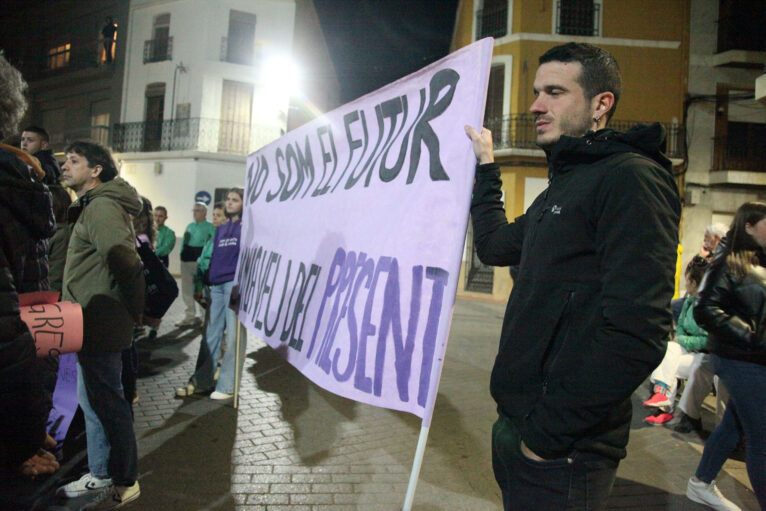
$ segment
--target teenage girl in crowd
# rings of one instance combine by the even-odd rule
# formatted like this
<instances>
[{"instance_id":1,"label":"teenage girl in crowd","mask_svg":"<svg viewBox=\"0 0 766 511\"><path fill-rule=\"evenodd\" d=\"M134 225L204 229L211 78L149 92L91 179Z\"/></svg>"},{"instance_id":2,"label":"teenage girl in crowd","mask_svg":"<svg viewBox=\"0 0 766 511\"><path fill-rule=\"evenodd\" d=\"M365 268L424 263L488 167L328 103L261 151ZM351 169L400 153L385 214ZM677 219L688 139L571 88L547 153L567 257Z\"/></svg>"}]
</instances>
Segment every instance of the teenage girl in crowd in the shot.
<instances>
[{"instance_id":1,"label":"teenage girl in crowd","mask_svg":"<svg viewBox=\"0 0 766 511\"><path fill-rule=\"evenodd\" d=\"M210 290L208 276L215 238L211 238L205 245L200 256L197 261L197 273L194 279L195 299L205 310L205 318L203 324L203 332L194 373L186 386L176 389L176 397L187 397L197 393L204 392L204 389L200 389L196 378L196 372L205 362L207 350L207 346L205 333L210 320ZM218 202L214 204L212 220L213 225L216 229L227 221L224 203Z\"/></svg>"},{"instance_id":2,"label":"teenage girl in crowd","mask_svg":"<svg viewBox=\"0 0 766 511\"><path fill-rule=\"evenodd\" d=\"M240 348L238 358L235 348L238 328L236 314L229 305L240 248L241 228L241 219L243 204L243 189L235 188L226 193L225 212L228 220L216 229L209 271L209 277L211 300L209 308L209 320L205 334L207 350L203 348L198 366L192 379L196 384L192 392L203 392L215 389L210 396L212 400L225 400L233 398L235 387L236 360L243 364L246 340L246 332L243 327L240 332ZM225 339L225 348L217 383L213 380L224 337L224 328L226 332Z\"/></svg>"}]
</instances>

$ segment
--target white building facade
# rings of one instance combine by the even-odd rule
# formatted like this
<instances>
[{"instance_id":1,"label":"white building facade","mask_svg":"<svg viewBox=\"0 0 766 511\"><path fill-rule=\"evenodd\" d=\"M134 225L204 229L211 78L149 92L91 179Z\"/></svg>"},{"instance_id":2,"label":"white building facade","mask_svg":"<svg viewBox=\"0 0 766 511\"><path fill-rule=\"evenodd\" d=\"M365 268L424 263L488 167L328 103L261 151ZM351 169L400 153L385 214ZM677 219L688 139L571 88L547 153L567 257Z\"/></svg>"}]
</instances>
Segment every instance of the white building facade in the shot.
<instances>
[{"instance_id":1,"label":"white building facade","mask_svg":"<svg viewBox=\"0 0 766 511\"><path fill-rule=\"evenodd\" d=\"M112 144L123 176L155 205L165 206L168 211L167 225L181 237L187 224L192 221L192 206L201 196L213 202L222 199L228 188L245 185L245 156L286 133L291 103L298 97L299 78L295 72L296 41L299 50L309 47L314 63L322 61L323 93L324 104L316 105L315 111L325 111L335 106L324 88L338 86L311 1L295 0L131 0L121 114L121 122L113 127ZM179 269L177 249L170 257L172 272ZM304 32L296 40L296 24ZM305 31L307 24L316 30Z\"/></svg>"}]
</instances>

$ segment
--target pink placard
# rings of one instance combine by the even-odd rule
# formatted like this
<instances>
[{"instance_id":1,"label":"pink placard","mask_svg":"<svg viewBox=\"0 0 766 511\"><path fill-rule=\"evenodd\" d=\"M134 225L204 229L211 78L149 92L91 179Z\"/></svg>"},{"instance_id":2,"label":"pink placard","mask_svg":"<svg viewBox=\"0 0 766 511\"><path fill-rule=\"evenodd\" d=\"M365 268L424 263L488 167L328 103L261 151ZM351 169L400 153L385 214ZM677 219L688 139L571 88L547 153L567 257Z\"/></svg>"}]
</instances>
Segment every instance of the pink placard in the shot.
<instances>
[{"instance_id":1,"label":"pink placard","mask_svg":"<svg viewBox=\"0 0 766 511\"><path fill-rule=\"evenodd\" d=\"M78 352L82 348L83 336L83 322L82 309L79 304L68 302L58 302L54 303L41 303L34 305L28 305L20 307L21 318L27 325L35 342L38 357Z\"/></svg>"}]
</instances>

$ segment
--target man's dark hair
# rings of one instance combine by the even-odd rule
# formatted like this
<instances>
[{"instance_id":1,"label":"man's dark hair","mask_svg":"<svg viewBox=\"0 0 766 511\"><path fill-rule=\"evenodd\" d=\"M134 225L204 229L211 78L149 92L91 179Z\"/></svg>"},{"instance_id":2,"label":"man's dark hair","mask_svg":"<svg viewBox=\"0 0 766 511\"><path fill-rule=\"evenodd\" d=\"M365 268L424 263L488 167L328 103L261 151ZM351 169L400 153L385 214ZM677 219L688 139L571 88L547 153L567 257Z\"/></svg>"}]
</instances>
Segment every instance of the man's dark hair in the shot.
<instances>
[{"instance_id":1,"label":"man's dark hair","mask_svg":"<svg viewBox=\"0 0 766 511\"><path fill-rule=\"evenodd\" d=\"M584 91L586 99L591 99L601 92L611 92L614 96L614 104L607 114L607 121L611 118L616 109L621 93L621 73L616 60L609 52L588 43L577 43L572 42L557 46L550 49L539 58L539 65L551 62L579 62L583 67L577 81Z\"/></svg>"},{"instance_id":2,"label":"man's dark hair","mask_svg":"<svg viewBox=\"0 0 766 511\"><path fill-rule=\"evenodd\" d=\"M75 141L65 149L65 153L75 153L85 158L88 162L88 167L93 168L98 165L102 165L102 170L98 177L101 182L107 182L113 180L118 174L114 161L109 151L104 147L97 143L82 141Z\"/></svg>"},{"instance_id":3,"label":"man's dark hair","mask_svg":"<svg viewBox=\"0 0 766 511\"><path fill-rule=\"evenodd\" d=\"M167 217L167 209L163 206L159 205L154 208L156 210L160 210L164 212Z\"/></svg>"},{"instance_id":4,"label":"man's dark hair","mask_svg":"<svg viewBox=\"0 0 766 511\"><path fill-rule=\"evenodd\" d=\"M42 141L46 142L50 142L50 138L48 132L44 128L37 126L28 126L21 131L28 132L32 132L38 134L41 138Z\"/></svg>"}]
</instances>

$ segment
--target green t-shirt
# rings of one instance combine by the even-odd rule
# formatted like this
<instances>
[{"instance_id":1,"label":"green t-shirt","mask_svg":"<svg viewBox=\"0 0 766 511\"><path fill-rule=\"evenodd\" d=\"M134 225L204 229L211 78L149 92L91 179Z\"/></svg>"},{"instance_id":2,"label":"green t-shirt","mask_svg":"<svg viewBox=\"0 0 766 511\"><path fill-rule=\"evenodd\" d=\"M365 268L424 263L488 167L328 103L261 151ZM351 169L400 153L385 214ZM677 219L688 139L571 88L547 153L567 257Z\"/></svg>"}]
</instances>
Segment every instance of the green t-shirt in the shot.
<instances>
[{"instance_id":1,"label":"green t-shirt","mask_svg":"<svg viewBox=\"0 0 766 511\"><path fill-rule=\"evenodd\" d=\"M184 234L183 244L192 247L203 247L207 241L213 238L215 234L215 228L211 222L203 221L198 223L194 222L190 223L187 227Z\"/></svg>"},{"instance_id":2,"label":"green t-shirt","mask_svg":"<svg viewBox=\"0 0 766 511\"><path fill-rule=\"evenodd\" d=\"M156 247L155 252L157 256L168 256L172 251L175 245L176 239L174 231L165 225L158 228L157 233Z\"/></svg>"}]
</instances>

